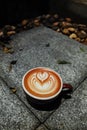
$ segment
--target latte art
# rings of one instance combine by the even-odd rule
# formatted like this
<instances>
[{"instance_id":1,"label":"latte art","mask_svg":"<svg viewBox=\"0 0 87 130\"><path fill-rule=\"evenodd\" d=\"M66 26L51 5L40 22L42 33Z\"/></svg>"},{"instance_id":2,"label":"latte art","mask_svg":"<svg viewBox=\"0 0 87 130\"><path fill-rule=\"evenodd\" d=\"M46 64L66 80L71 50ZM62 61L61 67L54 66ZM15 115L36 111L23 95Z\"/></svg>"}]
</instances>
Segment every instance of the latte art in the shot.
<instances>
[{"instance_id":1,"label":"latte art","mask_svg":"<svg viewBox=\"0 0 87 130\"><path fill-rule=\"evenodd\" d=\"M44 73L39 72L37 73L37 77L40 81L44 82L43 81L49 77L47 76L49 76L47 72L42 72Z\"/></svg>"},{"instance_id":2,"label":"latte art","mask_svg":"<svg viewBox=\"0 0 87 130\"><path fill-rule=\"evenodd\" d=\"M29 87L30 85L31 90L41 94L44 94L42 93L47 94L51 92L49 91L51 91L55 88L52 86L55 86L55 82L56 84L54 77L52 75L48 75L48 73L46 72L45 72L41 74L40 72L41 75L38 74L40 73L36 73L29 77L31 78L27 79L29 80L28 83ZM39 77L40 76L42 77Z\"/></svg>"},{"instance_id":3,"label":"latte art","mask_svg":"<svg viewBox=\"0 0 87 130\"><path fill-rule=\"evenodd\" d=\"M42 98L47 97L48 97L52 96L58 92L60 88L61 84L61 82L58 76L59 75L57 75L49 70L40 68L36 69L35 69L31 71L28 73L27 74L25 77L24 83L25 85L25 87L29 93L33 95L39 97L44 97Z\"/></svg>"}]
</instances>

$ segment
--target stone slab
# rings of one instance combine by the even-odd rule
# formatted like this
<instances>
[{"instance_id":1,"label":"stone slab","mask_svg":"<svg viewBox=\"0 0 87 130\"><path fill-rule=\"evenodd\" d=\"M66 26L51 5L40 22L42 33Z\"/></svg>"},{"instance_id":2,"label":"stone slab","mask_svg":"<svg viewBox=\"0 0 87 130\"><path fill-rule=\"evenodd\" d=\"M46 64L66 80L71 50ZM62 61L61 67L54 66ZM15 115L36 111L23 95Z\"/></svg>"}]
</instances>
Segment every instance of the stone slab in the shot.
<instances>
[{"instance_id":1,"label":"stone slab","mask_svg":"<svg viewBox=\"0 0 87 130\"><path fill-rule=\"evenodd\" d=\"M86 130L87 128L87 78L74 93L71 99L66 101L61 105L59 109L54 112L46 122L45 125L47 125L47 127L51 130Z\"/></svg>"},{"instance_id":2,"label":"stone slab","mask_svg":"<svg viewBox=\"0 0 87 130\"><path fill-rule=\"evenodd\" d=\"M36 117L29 111L25 105L21 102L20 101L15 94L12 94L11 92L4 82L3 83L1 79L0 81L0 130L34 130L39 124L40 123Z\"/></svg>"},{"instance_id":3,"label":"stone slab","mask_svg":"<svg viewBox=\"0 0 87 130\"><path fill-rule=\"evenodd\" d=\"M73 40L72 40L65 36L45 27L39 27L34 29L20 33L12 37L11 44L14 50L14 53L12 54L6 54L2 51L0 51L0 75L7 83L9 87L14 86L12 87L16 87L17 91L18 92L16 92L19 97L33 112L42 122L47 118L50 113L51 115L51 111L40 111L36 110L30 106L26 99L25 95L22 88L22 78L26 71L34 67L41 66L43 66L48 67L53 69L59 73L63 79L64 82L71 83L75 89L76 88L77 88L80 83L85 77L87 74L87 46L81 44ZM9 72L9 68L10 64L12 61L17 61L16 64L12 65L12 68ZM69 62L69 64L59 64L57 63L61 60L62 62L63 60Z\"/></svg>"},{"instance_id":4,"label":"stone slab","mask_svg":"<svg viewBox=\"0 0 87 130\"><path fill-rule=\"evenodd\" d=\"M48 130L42 123L36 130Z\"/></svg>"}]
</instances>

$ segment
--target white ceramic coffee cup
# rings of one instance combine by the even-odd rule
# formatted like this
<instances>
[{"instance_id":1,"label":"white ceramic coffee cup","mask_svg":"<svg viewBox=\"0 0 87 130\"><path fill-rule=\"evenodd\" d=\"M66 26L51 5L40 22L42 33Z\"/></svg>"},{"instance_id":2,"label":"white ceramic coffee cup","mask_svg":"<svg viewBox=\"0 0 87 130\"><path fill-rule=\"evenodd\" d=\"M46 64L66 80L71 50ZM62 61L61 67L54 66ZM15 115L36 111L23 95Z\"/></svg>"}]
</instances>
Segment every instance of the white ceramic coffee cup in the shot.
<instances>
[{"instance_id":1,"label":"white ceramic coffee cup","mask_svg":"<svg viewBox=\"0 0 87 130\"><path fill-rule=\"evenodd\" d=\"M63 84L63 82L61 76L55 71L49 68L43 67L38 67L31 69L25 73L23 77L22 82L23 89L29 100L33 101L31 102L42 103L42 104L49 101L53 101L57 96L58 98L58 96L61 92L62 90L66 88L67 89L72 89L72 86L71 86L67 84ZM37 69L42 69L47 70L53 73L57 76L58 76L59 79L61 83L60 82L60 87L58 91L53 95L48 97L39 97L34 95L27 90L24 83L27 73L28 74L34 70L36 70Z\"/></svg>"}]
</instances>

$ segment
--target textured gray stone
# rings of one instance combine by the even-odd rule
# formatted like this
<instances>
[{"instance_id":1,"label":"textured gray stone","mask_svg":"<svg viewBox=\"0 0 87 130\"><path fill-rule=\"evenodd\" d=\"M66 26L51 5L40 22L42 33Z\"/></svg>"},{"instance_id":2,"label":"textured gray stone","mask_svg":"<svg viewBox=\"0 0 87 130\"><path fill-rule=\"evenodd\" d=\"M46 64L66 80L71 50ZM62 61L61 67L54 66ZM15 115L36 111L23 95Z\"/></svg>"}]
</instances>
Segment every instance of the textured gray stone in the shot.
<instances>
[{"instance_id":1,"label":"textured gray stone","mask_svg":"<svg viewBox=\"0 0 87 130\"><path fill-rule=\"evenodd\" d=\"M42 122L46 119L51 112L51 111L48 112L44 111L40 111L36 110L30 106L26 99L25 95L22 88L22 78L25 72L30 69L34 67L41 66L49 67L60 73L61 77L62 77L64 82L71 83L75 89L76 88L77 88L80 82L86 77L87 73L87 46L81 44L73 40L72 40L65 36L61 34L59 34L52 30L44 27L39 27L41 28L38 28L23 32L18 34L13 37L12 36L11 46L13 47L14 51L14 53L12 54L5 54L4 52L0 51L0 76L7 82L9 87L11 86L16 87L17 91L17 94L21 99L36 115ZM10 62L14 60L17 60L16 64L12 65L12 69L9 73L9 70ZM58 64L59 59L60 60L64 60L69 62L72 64ZM45 46L49 43L49 47Z\"/></svg>"},{"instance_id":2,"label":"textured gray stone","mask_svg":"<svg viewBox=\"0 0 87 130\"><path fill-rule=\"evenodd\" d=\"M48 130L43 124L39 126L36 130Z\"/></svg>"},{"instance_id":3,"label":"textured gray stone","mask_svg":"<svg viewBox=\"0 0 87 130\"><path fill-rule=\"evenodd\" d=\"M15 94L12 94L8 87L7 87L5 83L3 83L0 79L0 130L33 130L39 125L39 121L35 117L26 107L25 105L24 107L24 104L20 102L20 101Z\"/></svg>"},{"instance_id":4,"label":"textured gray stone","mask_svg":"<svg viewBox=\"0 0 87 130\"><path fill-rule=\"evenodd\" d=\"M86 130L87 128L87 78L74 93L72 98L71 99L66 101L61 105L59 109L54 112L52 116L51 114L51 117L47 120L45 124L46 124L49 129L54 130L56 129L61 130Z\"/></svg>"}]
</instances>

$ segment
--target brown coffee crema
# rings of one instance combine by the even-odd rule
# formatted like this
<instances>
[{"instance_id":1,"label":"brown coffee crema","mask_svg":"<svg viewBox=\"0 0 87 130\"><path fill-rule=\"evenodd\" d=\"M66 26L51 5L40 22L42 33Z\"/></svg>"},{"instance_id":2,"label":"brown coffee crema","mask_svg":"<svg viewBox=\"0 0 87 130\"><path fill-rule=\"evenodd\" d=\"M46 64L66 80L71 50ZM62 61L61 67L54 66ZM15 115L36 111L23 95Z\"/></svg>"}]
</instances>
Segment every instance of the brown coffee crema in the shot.
<instances>
[{"instance_id":1,"label":"brown coffee crema","mask_svg":"<svg viewBox=\"0 0 87 130\"><path fill-rule=\"evenodd\" d=\"M50 97L56 94L60 89L61 85L61 81L59 77L55 72L50 70L50 69L41 68L37 68L35 69L34 69L30 71L25 75L24 80L24 84L27 91L34 96L44 98Z\"/></svg>"}]
</instances>

